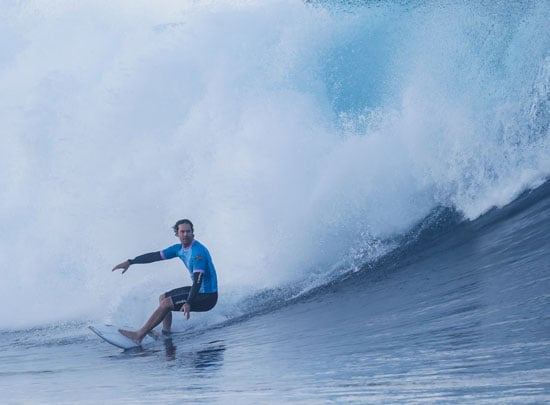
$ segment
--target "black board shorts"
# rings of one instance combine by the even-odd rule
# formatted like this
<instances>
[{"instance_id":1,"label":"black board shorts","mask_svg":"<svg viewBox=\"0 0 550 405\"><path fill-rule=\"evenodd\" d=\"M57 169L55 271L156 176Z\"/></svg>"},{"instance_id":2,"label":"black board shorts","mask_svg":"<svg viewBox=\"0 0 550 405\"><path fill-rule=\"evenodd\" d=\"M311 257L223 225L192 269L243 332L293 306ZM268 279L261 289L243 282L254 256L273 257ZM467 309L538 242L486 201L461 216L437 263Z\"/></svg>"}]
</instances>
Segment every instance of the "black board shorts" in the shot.
<instances>
[{"instance_id":1,"label":"black board shorts","mask_svg":"<svg viewBox=\"0 0 550 405\"><path fill-rule=\"evenodd\" d=\"M212 293L198 293L193 301L193 303L191 306L191 312L203 312L208 311L216 305L218 297L218 292ZM171 311L180 311L183 304L188 298L191 286L186 286L188 287L183 287L174 289L165 293L165 297L171 297L175 308Z\"/></svg>"}]
</instances>

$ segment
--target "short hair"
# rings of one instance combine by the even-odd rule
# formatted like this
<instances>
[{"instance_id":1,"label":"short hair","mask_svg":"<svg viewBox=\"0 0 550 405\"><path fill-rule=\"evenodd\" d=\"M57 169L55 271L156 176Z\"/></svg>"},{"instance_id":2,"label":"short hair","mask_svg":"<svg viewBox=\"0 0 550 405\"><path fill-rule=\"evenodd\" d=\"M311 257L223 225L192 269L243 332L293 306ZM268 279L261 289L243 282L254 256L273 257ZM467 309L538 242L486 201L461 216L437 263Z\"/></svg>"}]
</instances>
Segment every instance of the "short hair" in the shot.
<instances>
[{"instance_id":1,"label":"short hair","mask_svg":"<svg viewBox=\"0 0 550 405\"><path fill-rule=\"evenodd\" d=\"M193 223L188 219L181 219L180 221L179 219L173 227L174 233L177 235L179 227L179 225L183 224L187 224L190 225L191 229L191 230L194 234L194 230Z\"/></svg>"}]
</instances>

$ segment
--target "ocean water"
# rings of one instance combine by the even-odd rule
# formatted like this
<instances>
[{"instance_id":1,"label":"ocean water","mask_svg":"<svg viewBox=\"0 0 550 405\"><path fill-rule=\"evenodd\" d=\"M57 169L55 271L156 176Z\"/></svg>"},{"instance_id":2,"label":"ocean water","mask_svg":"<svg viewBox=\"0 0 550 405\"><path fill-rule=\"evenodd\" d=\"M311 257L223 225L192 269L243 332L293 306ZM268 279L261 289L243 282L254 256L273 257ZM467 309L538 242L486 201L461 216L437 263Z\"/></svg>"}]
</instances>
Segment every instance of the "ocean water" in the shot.
<instances>
[{"instance_id":1,"label":"ocean water","mask_svg":"<svg viewBox=\"0 0 550 405\"><path fill-rule=\"evenodd\" d=\"M0 12L0 353L0 391L3 403L383 403L542 403L550 401L550 182L549 92L550 78L550 3L543 1L491 2L289 1L119 1L7 1ZM122 260L176 243L170 228L182 216L193 219L196 238L209 247L219 273L220 299L215 309L187 320L174 315L174 338L126 353L100 340L86 328L91 324L109 323L138 328L155 308L159 293L189 283L187 272L175 261L135 266L123 275L110 269Z\"/></svg>"}]
</instances>

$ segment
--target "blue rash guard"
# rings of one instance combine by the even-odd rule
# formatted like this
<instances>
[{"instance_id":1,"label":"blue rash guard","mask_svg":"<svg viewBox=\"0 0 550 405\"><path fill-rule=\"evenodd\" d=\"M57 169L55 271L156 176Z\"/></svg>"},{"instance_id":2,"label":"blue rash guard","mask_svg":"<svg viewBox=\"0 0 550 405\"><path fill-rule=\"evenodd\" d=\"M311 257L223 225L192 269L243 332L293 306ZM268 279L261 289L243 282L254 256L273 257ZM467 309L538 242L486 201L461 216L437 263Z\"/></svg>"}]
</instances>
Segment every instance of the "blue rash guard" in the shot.
<instances>
[{"instance_id":1,"label":"blue rash guard","mask_svg":"<svg viewBox=\"0 0 550 405\"><path fill-rule=\"evenodd\" d=\"M184 248L181 243L173 245L161 251L160 255L162 259L170 259L178 257L182 260L189 272L192 280L194 279L194 273L202 273L202 284L198 293L213 293L217 292L217 278L216 271L209 252L205 246L196 240L194 240L188 248Z\"/></svg>"}]
</instances>

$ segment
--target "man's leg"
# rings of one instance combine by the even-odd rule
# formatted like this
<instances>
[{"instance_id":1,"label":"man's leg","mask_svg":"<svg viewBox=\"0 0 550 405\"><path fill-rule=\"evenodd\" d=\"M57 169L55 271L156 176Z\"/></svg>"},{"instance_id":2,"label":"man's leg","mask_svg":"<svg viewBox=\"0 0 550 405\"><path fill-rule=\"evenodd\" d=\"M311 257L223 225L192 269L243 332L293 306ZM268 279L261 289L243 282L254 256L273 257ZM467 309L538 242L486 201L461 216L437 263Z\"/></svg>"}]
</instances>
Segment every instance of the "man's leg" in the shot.
<instances>
[{"instance_id":1,"label":"man's leg","mask_svg":"<svg viewBox=\"0 0 550 405\"><path fill-rule=\"evenodd\" d=\"M162 329L163 333L168 334L171 332L172 317L172 313L170 310L165 316L163 320L163 325ZM162 294L159 298L159 304L161 303L164 298L165 300L165 294Z\"/></svg>"},{"instance_id":2,"label":"man's leg","mask_svg":"<svg viewBox=\"0 0 550 405\"><path fill-rule=\"evenodd\" d=\"M145 335L164 320L166 316L174 307L171 296L161 300L159 306L143 326L142 328L135 332L121 329L118 329L120 333L129 338L138 344L140 344Z\"/></svg>"},{"instance_id":3,"label":"man's leg","mask_svg":"<svg viewBox=\"0 0 550 405\"><path fill-rule=\"evenodd\" d=\"M172 311L177 311L181 307L181 303L188 297L191 286L187 286L185 287L180 287L167 292L163 294L159 297L159 302L166 298L171 298L172 305L172 310L168 312L163 320L163 329L164 334L168 335L171 331L172 319Z\"/></svg>"}]
</instances>

